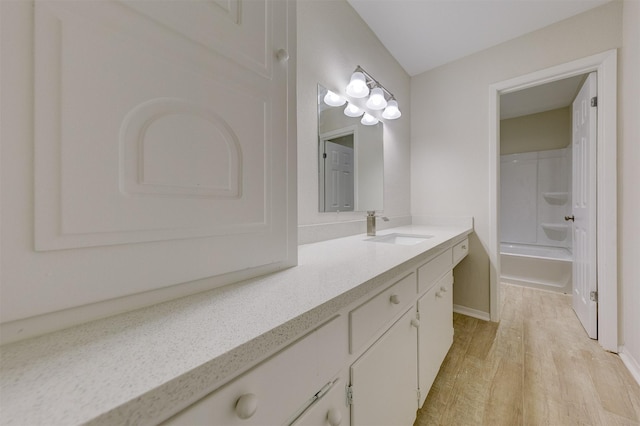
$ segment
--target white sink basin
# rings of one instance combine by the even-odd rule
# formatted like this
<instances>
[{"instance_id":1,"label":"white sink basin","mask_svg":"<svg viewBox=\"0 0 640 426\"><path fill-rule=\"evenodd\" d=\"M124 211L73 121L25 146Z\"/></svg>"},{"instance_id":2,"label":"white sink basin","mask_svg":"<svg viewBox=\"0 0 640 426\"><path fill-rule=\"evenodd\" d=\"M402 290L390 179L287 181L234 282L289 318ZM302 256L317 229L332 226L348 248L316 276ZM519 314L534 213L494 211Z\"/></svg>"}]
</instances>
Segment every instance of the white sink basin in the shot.
<instances>
[{"instance_id":1,"label":"white sink basin","mask_svg":"<svg viewBox=\"0 0 640 426\"><path fill-rule=\"evenodd\" d=\"M428 239L434 236L430 235L404 234L402 233L390 233L392 234L381 235L367 239L367 241L386 243L400 245L413 245L418 244L427 240Z\"/></svg>"}]
</instances>

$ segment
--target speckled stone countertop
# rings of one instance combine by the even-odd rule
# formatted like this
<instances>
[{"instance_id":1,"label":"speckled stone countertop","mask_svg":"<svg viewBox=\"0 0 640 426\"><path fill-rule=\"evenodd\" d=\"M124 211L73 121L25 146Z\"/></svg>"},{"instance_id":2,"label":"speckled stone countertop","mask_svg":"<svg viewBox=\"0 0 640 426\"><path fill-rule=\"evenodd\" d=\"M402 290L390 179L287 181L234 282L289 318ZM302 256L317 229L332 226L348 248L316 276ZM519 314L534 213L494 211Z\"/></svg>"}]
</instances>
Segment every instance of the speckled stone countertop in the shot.
<instances>
[{"instance_id":1,"label":"speckled stone countertop","mask_svg":"<svg viewBox=\"0 0 640 426\"><path fill-rule=\"evenodd\" d=\"M337 313L340 309L384 284L405 262L428 257L444 247L462 239L473 230L470 226L411 226L380 231L379 235L395 232L434 235L425 242L412 246L403 246L365 241L369 236L359 235L299 246L299 265L290 269L64 330L0 347L0 423L17 425L126 424L154 424L164 419L196 396L200 397L214 383L222 383Z\"/></svg>"}]
</instances>

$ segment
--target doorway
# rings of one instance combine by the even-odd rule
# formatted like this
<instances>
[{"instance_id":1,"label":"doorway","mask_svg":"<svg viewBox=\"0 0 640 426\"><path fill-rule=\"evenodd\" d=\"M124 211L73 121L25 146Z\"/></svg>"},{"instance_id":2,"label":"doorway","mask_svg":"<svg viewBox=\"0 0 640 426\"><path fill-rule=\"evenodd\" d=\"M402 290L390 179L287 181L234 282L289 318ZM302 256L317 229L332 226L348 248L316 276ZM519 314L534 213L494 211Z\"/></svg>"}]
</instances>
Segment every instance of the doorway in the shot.
<instances>
[{"instance_id":1,"label":"doorway","mask_svg":"<svg viewBox=\"0 0 640 426\"><path fill-rule=\"evenodd\" d=\"M598 336L600 345L608 351L617 352L618 348L617 329L617 206L616 145L617 141L616 126L617 107L616 100L616 87L617 53L615 49L602 53L491 85L489 90L490 114L489 132L490 156L490 244L489 249L490 263L490 311L492 321L500 321L500 291L499 280L501 269L499 244L500 204L500 173L499 164L500 130L499 123L500 96L521 90L596 71L599 90L598 103L596 158L597 156L596 181L597 198L596 207L596 218L598 302Z\"/></svg>"}]
</instances>

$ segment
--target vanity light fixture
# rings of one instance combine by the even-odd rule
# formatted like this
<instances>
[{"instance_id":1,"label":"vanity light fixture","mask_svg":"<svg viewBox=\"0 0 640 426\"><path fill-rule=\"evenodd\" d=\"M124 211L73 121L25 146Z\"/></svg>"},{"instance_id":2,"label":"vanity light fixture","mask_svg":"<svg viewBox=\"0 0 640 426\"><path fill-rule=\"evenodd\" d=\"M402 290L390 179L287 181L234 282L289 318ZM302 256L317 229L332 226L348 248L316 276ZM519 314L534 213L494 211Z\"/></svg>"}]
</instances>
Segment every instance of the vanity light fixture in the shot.
<instances>
[{"instance_id":1,"label":"vanity light fixture","mask_svg":"<svg viewBox=\"0 0 640 426\"><path fill-rule=\"evenodd\" d=\"M359 117L364 114L364 110L349 102L348 104L347 102L347 106L344 111L344 114L350 117Z\"/></svg>"},{"instance_id":2,"label":"vanity light fixture","mask_svg":"<svg viewBox=\"0 0 640 426\"><path fill-rule=\"evenodd\" d=\"M368 126L377 124L379 121L377 118L365 112L361 120L361 123Z\"/></svg>"},{"instance_id":3,"label":"vanity light fixture","mask_svg":"<svg viewBox=\"0 0 640 426\"><path fill-rule=\"evenodd\" d=\"M370 94L369 98L366 102L366 108L372 111L384 110L381 115L384 119L389 120L398 119L401 115L395 96L390 92L367 72L363 68L358 65L352 75L346 90L347 95L354 98L363 98ZM345 114L352 117L355 117L346 112L349 106L345 110ZM363 117L362 122L364 123L365 119Z\"/></svg>"},{"instance_id":4,"label":"vanity light fixture","mask_svg":"<svg viewBox=\"0 0 640 426\"><path fill-rule=\"evenodd\" d=\"M324 102L328 105L334 107L342 106L346 103L346 99L345 99L337 94L327 89L327 93L324 97Z\"/></svg>"}]
</instances>

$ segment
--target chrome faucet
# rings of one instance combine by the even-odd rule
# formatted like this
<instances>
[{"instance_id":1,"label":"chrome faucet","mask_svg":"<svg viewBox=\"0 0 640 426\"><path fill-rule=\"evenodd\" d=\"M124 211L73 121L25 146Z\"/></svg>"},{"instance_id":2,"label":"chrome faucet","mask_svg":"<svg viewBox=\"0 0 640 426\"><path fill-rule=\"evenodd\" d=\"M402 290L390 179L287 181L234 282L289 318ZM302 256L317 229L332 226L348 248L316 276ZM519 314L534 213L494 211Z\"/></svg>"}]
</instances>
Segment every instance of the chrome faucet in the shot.
<instances>
[{"instance_id":1,"label":"chrome faucet","mask_svg":"<svg viewBox=\"0 0 640 426\"><path fill-rule=\"evenodd\" d=\"M375 211L367 211L367 235L370 236L375 236L376 234L376 217L380 217L385 221L389 221L388 217L382 216L377 216L375 215Z\"/></svg>"}]
</instances>

